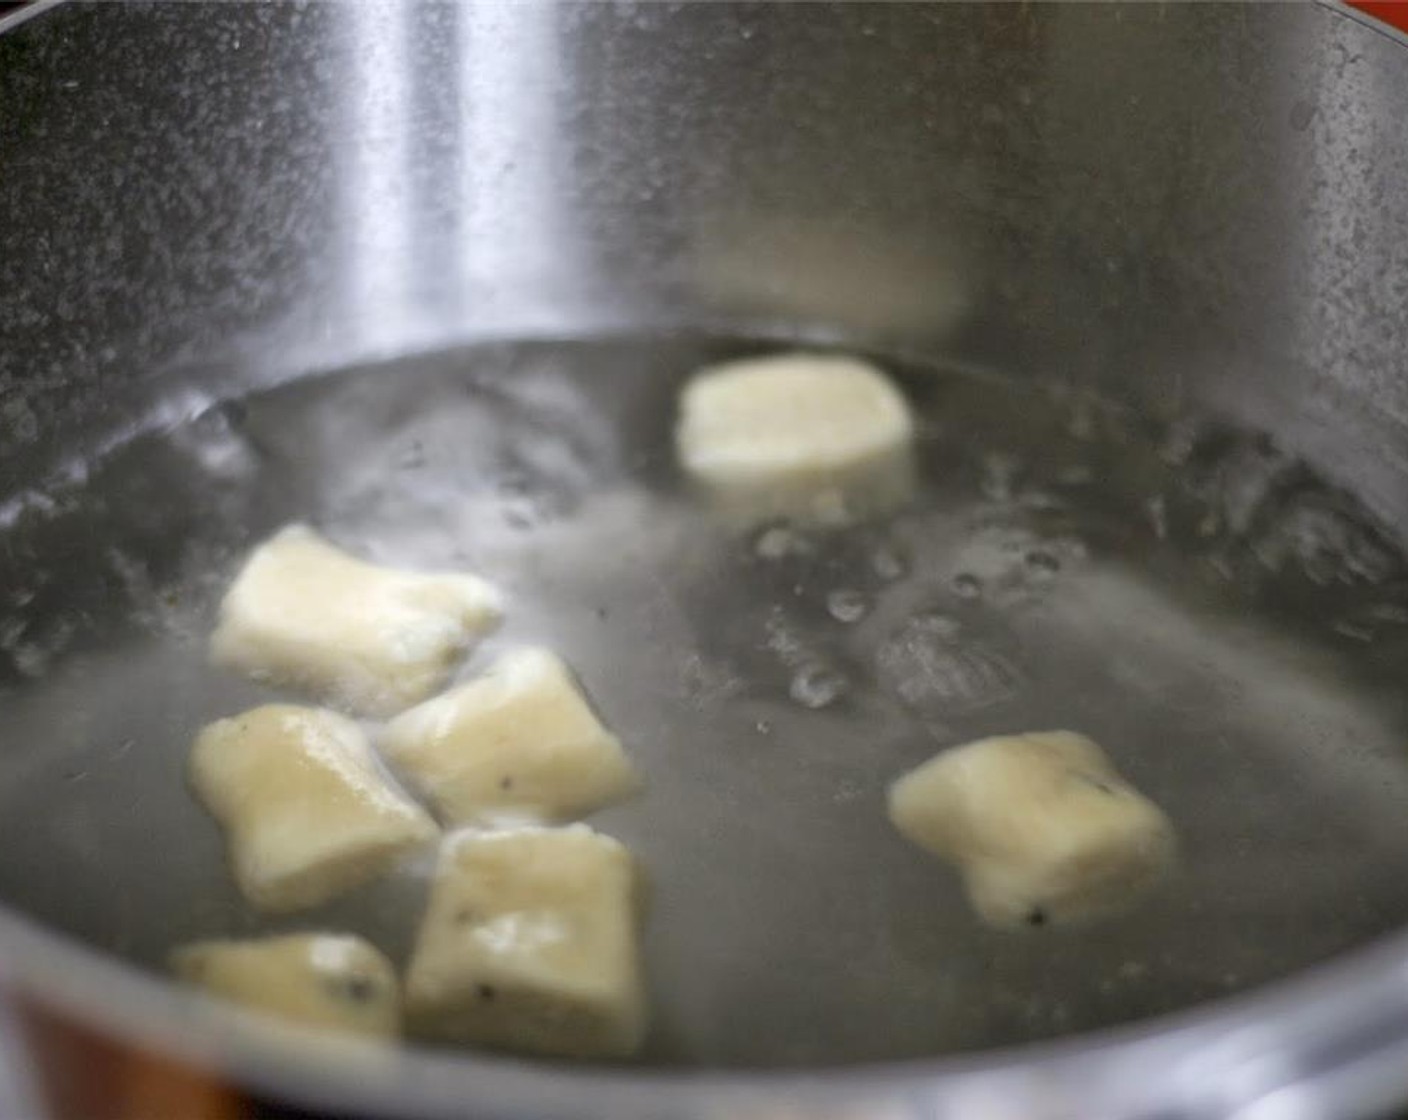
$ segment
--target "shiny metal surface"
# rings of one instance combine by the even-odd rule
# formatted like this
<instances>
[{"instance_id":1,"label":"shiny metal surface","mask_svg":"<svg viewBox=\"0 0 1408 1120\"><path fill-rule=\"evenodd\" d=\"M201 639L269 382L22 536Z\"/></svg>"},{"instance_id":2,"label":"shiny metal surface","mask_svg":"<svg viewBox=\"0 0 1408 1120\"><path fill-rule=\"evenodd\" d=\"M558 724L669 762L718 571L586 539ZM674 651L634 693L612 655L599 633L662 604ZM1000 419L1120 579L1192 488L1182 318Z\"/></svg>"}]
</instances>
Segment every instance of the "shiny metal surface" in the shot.
<instances>
[{"instance_id":1,"label":"shiny metal surface","mask_svg":"<svg viewBox=\"0 0 1408 1120\"><path fill-rule=\"evenodd\" d=\"M0 39L0 316L0 463L10 519L37 508L39 484L79 467L137 425L176 425L219 397L317 372L494 338L595 336L674 326L845 341L1097 391L1153 417L1206 409L1262 431L1354 491L1402 536L1408 529L1408 314L1408 57L1400 43L1325 7L1157 6L189 6L53 9ZM555 1116L840 1116L1366 1115L1408 1092L1408 948L1391 939L1306 978L1112 1036L830 1075L588 1072L412 1054L334 1077L198 1021L163 989L11 917L2 922L15 972L59 1004L160 1047L223 1065L291 1099L333 1107L348 1100L409 1115ZM135 929L147 897L113 900ZM43 752L7 750L14 768Z\"/></svg>"}]
</instances>

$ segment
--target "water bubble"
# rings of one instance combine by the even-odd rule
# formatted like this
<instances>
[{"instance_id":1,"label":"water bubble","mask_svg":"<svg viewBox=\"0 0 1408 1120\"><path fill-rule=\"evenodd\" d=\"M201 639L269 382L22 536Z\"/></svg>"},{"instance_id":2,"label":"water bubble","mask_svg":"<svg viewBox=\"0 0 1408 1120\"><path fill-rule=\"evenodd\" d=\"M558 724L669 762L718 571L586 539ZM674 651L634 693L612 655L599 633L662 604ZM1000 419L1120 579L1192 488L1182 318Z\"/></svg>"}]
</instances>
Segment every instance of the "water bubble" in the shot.
<instances>
[{"instance_id":1,"label":"water bubble","mask_svg":"<svg viewBox=\"0 0 1408 1120\"><path fill-rule=\"evenodd\" d=\"M743 687L743 682L725 667L707 662L696 653L686 657L680 666L679 678L685 700L694 708L703 709L728 700L737 694Z\"/></svg>"},{"instance_id":2,"label":"water bubble","mask_svg":"<svg viewBox=\"0 0 1408 1120\"><path fill-rule=\"evenodd\" d=\"M943 640L955 639L963 628L957 619L939 611L922 611L912 617L909 624L914 630L934 635Z\"/></svg>"},{"instance_id":3,"label":"water bubble","mask_svg":"<svg viewBox=\"0 0 1408 1120\"><path fill-rule=\"evenodd\" d=\"M20 643L29 627L29 623L25 618L15 616L0 621L0 649L10 650L14 646Z\"/></svg>"},{"instance_id":4,"label":"water bubble","mask_svg":"<svg viewBox=\"0 0 1408 1120\"><path fill-rule=\"evenodd\" d=\"M789 695L793 701L806 708L814 710L825 708L840 699L849 687L846 678L833 669L821 663L808 663L795 672L789 684Z\"/></svg>"},{"instance_id":5,"label":"water bubble","mask_svg":"<svg viewBox=\"0 0 1408 1120\"><path fill-rule=\"evenodd\" d=\"M1207 558L1208 564L1217 575L1226 582L1236 582L1237 574L1232 562L1227 556L1221 553L1214 553Z\"/></svg>"},{"instance_id":6,"label":"water bubble","mask_svg":"<svg viewBox=\"0 0 1408 1120\"><path fill-rule=\"evenodd\" d=\"M1202 427L1198 422L1189 420L1179 420L1170 425L1158 450L1159 457L1170 466L1178 467L1188 463L1202 436Z\"/></svg>"},{"instance_id":7,"label":"water bubble","mask_svg":"<svg viewBox=\"0 0 1408 1120\"><path fill-rule=\"evenodd\" d=\"M118 582L132 604L139 608L149 608L157 597L150 571L141 559L130 555L116 548L108 548L106 553L109 564Z\"/></svg>"},{"instance_id":8,"label":"water bubble","mask_svg":"<svg viewBox=\"0 0 1408 1120\"><path fill-rule=\"evenodd\" d=\"M854 589L842 588L831 591L827 596L826 603L828 612L836 621L847 624L859 621L869 611L869 602L864 593Z\"/></svg>"},{"instance_id":9,"label":"water bubble","mask_svg":"<svg viewBox=\"0 0 1408 1120\"><path fill-rule=\"evenodd\" d=\"M1068 503L1063 499L1046 491L1036 490L1027 490L1020 495L1019 502L1024 508L1039 512L1055 511L1067 508Z\"/></svg>"},{"instance_id":10,"label":"water bubble","mask_svg":"<svg viewBox=\"0 0 1408 1120\"><path fill-rule=\"evenodd\" d=\"M48 667L50 658L48 651L36 643L20 642L7 647L17 671L31 679L42 677Z\"/></svg>"},{"instance_id":11,"label":"water bubble","mask_svg":"<svg viewBox=\"0 0 1408 1120\"><path fill-rule=\"evenodd\" d=\"M758 734L766 736L770 734L772 730L772 724L767 720L759 719L755 724L755 729Z\"/></svg>"},{"instance_id":12,"label":"water bubble","mask_svg":"<svg viewBox=\"0 0 1408 1120\"><path fill-rule=\"evenodd\" d=\"M805 555L811 551L810 543L792 528L785 526L773 526L760 533L754 542L754 551L759 557L769 560L779 560L789 556Z\"/></svg>"},{"instance_id":13,"label":"water bubble","mask_svg":"<svg viewBox=\"0 0 1408 1120\"><path fill-rule=\"evenodd\" d=\"M1272 506L1276 500L1302 471L1296 461L1271 447L1255 445L1237 447L1223 455L1210 468L1206 479L1193 488L1218 511L1228 530L1235 534L1243 534L1260 521L1262 512Z\"/></svg>"},{"instance_id":14,"label":"water bubble","mask_svg":"<svg viewBox=\"0 0 1408 1120\"><path fill-rule=\"evenodd\" d=\"M767 635L765 647L779 658L784 664L793 665L799 661L803 650L802 643L791 627L780 609L774 607L763 625Z\"/></svg>"},{"instance_id":15,"label":"water bubble","mask_svg":"<svg viewBox=\"0 0 1408 1120\"><path fill-rule=\"evenodd\" d=\"M1152 529L1157 539L1166 540L1168 533L1167 504L1164 496L1160 494L1148 500L1145 507L1148 514Z\"/></svg>"},{"instance_id":16,"label":"water bubble","mask_svg":"<svg viewBox=\"0 0 1408 1120\"><path fill-rule=\"evenodd\" d=\"M1378 603L1370 606L1365 612L1366 616L1378 622L1396 625L1408 624L1408 607L1394 603Z\"/></svg>"},{"instance_id":17,"label":"water bubble","mask_svg":"<svg viewBox=\"0 0 1408 1120\"><path fill-rule=\"evenodd\" d=\"M1003 453L989 453L983 457L983 473L980 485L981 493L990 500L996 502L1007 502L1012 499L1014 486L1020 467L1020 460L1015 456Z\"/></svg>"},{"instance_id":18,"label":"water bubble","mask_svg":"<svg viewBox=\"0 0 1408 1120\"><path fill-rule=\"evenodd\" d=\"M223 482L240 481L252 476L258 471L260 455L243 428L246 410L240 402L230 402L205 409L189 423L177 429L170 437L173 444L191 456L200 470L212 479Z\"/></svg>"},{"instance_id":19,"label":"water bubble","mask_svg":"<svg viewBox=\"0 0 1408 1120\"><path fill-rule=\"evenodd\" d=\"M0 650L9 655L12 664L21 675L33 679L41 677L47 672L53 662L66 648L76 632L76 626L72 618L62 617L37 623L20 617L12 617L0 624Z\"/></svg>"},{"instance_id":20,"label":"water bubble","mask_svg":"<svg viewBox=\"0 0 1408 1120\"><path fill-rule=\"evenodd\" d=\"M1044 581L1054 578L1059 571L1061 566L1060 560L1052 553L1044 549L1032 549L1025 554L1025 564L1031 578L1040 581Z\"/></svg>"},{"instance_id":21,"label":"water bubble","mask_svg":"<svg viewBox=\"0 0 1408 1120\"><path fill-rule=\"evenodd\" d=\"M40 428L39 420L26 401L17 397L11 397L0 410L0 415L7 423L9 433L17 442L31 442L37 438Z\"/></svg>"},{"instance_id":22,"label":"water bubble","mask_svg":"<svg viewBox=\"0 0 1408 1120\"><path fill-rule=\"evenodd\" d=\"M844 804L860 798L865 793L865 788L861 782L855 779L845 779L840 783L834 796L834 801L839 804Z\"/></svg>"},{"instance_id":23,"label":"water bubble","mask_svg":"<svg viewBox=\"0 0 1408 1120\"><path fill-rule=\"evenodd\" d=\"M1392 574L1395 564L1391 549L1378 531L1360 521L1351 513L1340 508L1332 496L1309 493L1300 496L1283 509L1273 523L1264 528L1253 545L1254 554L1267 569L1278 573L1292 566L1298 567L1307 579L1319 585L1381 583Z\"/></svg>"},{"instance_id":24,"label":"water bubble","mask_svg":"<svg viewBox=\"0 0 1408 1120\"><path fill-rule=\"evenodd\" d=\"M876 547L870 554L870 567L877 577L889 583L902 578L907 574L908 568L905 558L894 548L883 544Z\"/></svg>"},{"instance_id":25,"label":"water bubble","mask_svg":"<svg viewBox=\"0 0 1408 1120\"><path fill-rule=\"evenodd\" d=\"M1358 622L1347 619L1341 619L1333 624L1332 631L1341 636L1362 643L1371 643L1375 636L1373 631L1370 627Z\"/></svg>"},{"instance_id":26,"label":"water bubble","mask_svg":"<svg viewBox=\"0 0 1408 1120\"><path fill-rule=\"evenodd\" d=\"M982 581L975 575L965 572L960 572L951 579L951 587L955 594L964 599L978 599L982 594L983 588Z\"/></svg>"}]
</instances>

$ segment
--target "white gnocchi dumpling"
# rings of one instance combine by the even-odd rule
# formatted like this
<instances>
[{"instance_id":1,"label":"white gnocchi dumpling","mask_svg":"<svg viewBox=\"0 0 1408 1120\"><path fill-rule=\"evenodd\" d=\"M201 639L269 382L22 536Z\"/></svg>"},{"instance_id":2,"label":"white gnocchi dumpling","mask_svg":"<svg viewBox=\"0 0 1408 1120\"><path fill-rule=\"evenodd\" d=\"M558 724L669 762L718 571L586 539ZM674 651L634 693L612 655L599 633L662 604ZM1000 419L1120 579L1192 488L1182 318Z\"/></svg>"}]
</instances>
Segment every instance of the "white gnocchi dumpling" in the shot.
<instances>
[{"instance_id":1,"label":"white gnocchi dumpling","mask_svg":"<svg viewBox=\"0 0 1408 1120\"><path fill-rule=\"evenodd\" d=\"M545 649L524 649L504 655L482 676L406 712L389 723L378 740L382 751L414 790L426 798L446 821L456 824L554 823L572 820L636 793L640 783L618 740L603 727L560 659Z\"/></svg>"},{"instance_id":2,"label":"white gnocchi dumpling","mask_svg":"<svg viewBox=\"0 0 1408 1120\"><path fill-rule=\"evenodd\" d=\"M895 782L889 793L889 817L900 832L917 845L950 862L960 870L973 905L987 923L1002 927L1085 921L1123 909L1151 889L1170 870L1175 858L1175 834L1165 814L1118 775L1101 749L1083 735L1060 731L989 738L945 751Z\"/></svg>"},{"instance_id":3,"label":"white gnocchi dumpling","mask_svg":"<svg viewBox=\"0 0 1408 1120\"><path fill-rule=\"evenodd\" d=\"M638 945L640 886L634 859L622 844L581 824L560 828L532 828L495 832L463 832L446 840L434 880L429 906L406 977L407 1020L417 1033L445 1040L547 1055L590 1058L628 1055L638 1047L646 1027L646 1005Z\"/></svg>"},{"instance_id":4,"label":"white gnocchi dumpling","mask_svg":"<svg viewBox=\"0 0 1408 1120\"><path fill-rule=\"evenodd\" d=\"M196 739L188 769L194 790L224 829L235 878L249 902L266 911L283 911L316 905L380 875L412 850L432 840L439 832L429 815L381 775L364 732L355 722L331 711L275 703L206 726Z\"/></svg>"},{"instance_id":5,"label":"white gnocchi dumpling","mask_svg":"<svg viewBox=\"0 0 1408 1120\"><path fill-rule=\"evenodd\" d=\"M684 470L727 516L743 522L778 516L810 524L842 524L893 510L908 501L914 485L913 420L906 399L884 374L867 362L847 356L797 353L724 363L698 371L683 390L676 434L677 453Z\"/></svg>"},{"instance_id":6,"label":"white gnocchi dumpling","mask_svg":"<svg viewBox=\"0 0 1408 1120\"><path fill-rule=\"evenodd\" d=\"M444 683L457 657L499 621L501 606L500 594L482 578L464 574L415 572L384 568L359 560L329 544L305 525L287 527L253 552L222 602L219 624L211 640L214 662L271 683L301 687L360 716L388 716L426 698Z\"/></svg>"},{"instance_id":7,"label":"white gnocchi dumpling","mask_svg":"<svg viewBox=\"0 0 1408 1120\"><path fill-rule=\"evenodd\" d=\"M389 960L369 943L357 936L318 933L277 936L248 940L218 940L199 942L177 949L170 957L171 971L185 983L240 1006L301 1025L380 1038L394 1037L400 1032L401 1004L399 981Z\"/></svg>"}]
</instances>

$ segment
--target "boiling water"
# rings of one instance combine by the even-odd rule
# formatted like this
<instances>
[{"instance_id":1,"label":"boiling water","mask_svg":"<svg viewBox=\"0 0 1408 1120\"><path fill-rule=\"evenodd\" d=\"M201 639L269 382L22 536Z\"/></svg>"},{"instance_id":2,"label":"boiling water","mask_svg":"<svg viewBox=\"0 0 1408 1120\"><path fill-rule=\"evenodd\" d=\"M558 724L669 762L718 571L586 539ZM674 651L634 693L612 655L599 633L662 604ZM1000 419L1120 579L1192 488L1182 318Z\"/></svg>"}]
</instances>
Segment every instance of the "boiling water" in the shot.
<instances>
[{"instance_id":1,"label":"boiling water","mask_svg":"<svg viewBox=\"0 0 1408 1120\"><path fill-rule=\"evenodd\" d=\"M713 523L678 478L669 443L679 381L701 362L757 348L712 340L642 340L501 345L321 378L201 409L188 423L137 438L63 484L10 502L0 543L4 735L0 747L0 893L9 904L147 967L187 938L313 927L357 929L403 960L424 904L425 861L325 909L270 923L251 914L230 883L217 830L186 792L182 767L198 726L276 695L208 668L203 649L219 596L248 548L290 520L307 520L344 546L379 562L478 571L510 592L508 623L463 669L471 675L503 648L541 642L565 655L649 782L645 796L592 821L638 851L655 885L646 948L656 1011L646 1062L735 1066L850 1062L1010 1044L1166 1012L1283 975L1408 921L1408 717L1399 678L1408 658L1408 568L1359 508L1264 439L1193 421L1153 427L1092 400L932 369L890 366L921 416L922 491L911 510L890 521L819 534L768 524L743 535ZM1166 808L1182 835L1183 866L1168 887L1130 915L1088 929L996 934L975 921L951 873L894 834L883 811L886 784L939 749L985 734L1049 728L1080 729L1104 744L1123 773Z\"/></svg>"}]
</instances>

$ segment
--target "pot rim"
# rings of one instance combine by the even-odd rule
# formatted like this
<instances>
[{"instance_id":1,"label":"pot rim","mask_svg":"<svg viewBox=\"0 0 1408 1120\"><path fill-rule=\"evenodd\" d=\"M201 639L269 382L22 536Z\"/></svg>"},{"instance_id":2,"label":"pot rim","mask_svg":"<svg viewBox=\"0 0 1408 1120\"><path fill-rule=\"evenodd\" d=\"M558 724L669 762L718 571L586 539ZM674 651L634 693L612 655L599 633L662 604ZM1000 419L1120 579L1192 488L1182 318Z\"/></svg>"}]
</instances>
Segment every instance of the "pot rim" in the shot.
<instances>
[{"instance_id":1,"label":"pot rim","mask_svg":"<svg viewBox=\"0 0 1408 1120\"><path fill-rule=\"evenodd\" d=\"M1272 1093L1324 1093L1329 1075L1350 1058L1378 1055L1391 1075L1335 1088L1334 1109L1310 1115L1362 1116L1367 1101L1408 1091L1408 933L1395 934L1280 981L1182 1011L1096 1032L992 1051L823 1069L705 1070L685 1068L573 1067L486 1054L375 1048L277 1024L191 995L165 980L0 908L0 968L10 985L42 1005L115 1039L281 1101L317 1108L351 1108L418 1117L461 1117L467 1100L494 1117L611 1117L616 1120L652 1117L933 1117L983 1102L989 1116L1135 1116L1157 1102L1161 1117L1239 1114Z\"/></svg>"},{"instance_id":2,"label":"pot rim","mask_svg":"<svg viewBox=\"0 0 1408 1120\"><path fill-rule=\"evenodd\" d=\"M1011 1048L830 1069L702 1070L686 1068L574 1067L482 1054L332 1044L314 1033L275 1025L181 991L175 984L0 906L0 975L12 989L86 1027L271 1097L308 1107L431 1117L462 1117L468 1100L487 1115L552 1120L589 1116L626 1120L743 1117L884 1118L962 1116L979 1108L987 1118L1149 1116L1155 1105L1160 1118L1271 1115L1256 1106L1287 1099L1304 1107L1293 1115L1355 1118L1408 1091L1408 931L1396 932L1282 980L1181 1011L1104 1030ZM1323 9L1360 23L1408 49L1408 36L1338 0L1316 0ZM1 34L51 11L67 0L39 0L0 18Z\"/></svg>"}]
</instances>

